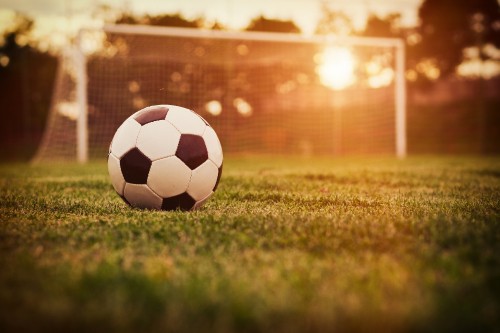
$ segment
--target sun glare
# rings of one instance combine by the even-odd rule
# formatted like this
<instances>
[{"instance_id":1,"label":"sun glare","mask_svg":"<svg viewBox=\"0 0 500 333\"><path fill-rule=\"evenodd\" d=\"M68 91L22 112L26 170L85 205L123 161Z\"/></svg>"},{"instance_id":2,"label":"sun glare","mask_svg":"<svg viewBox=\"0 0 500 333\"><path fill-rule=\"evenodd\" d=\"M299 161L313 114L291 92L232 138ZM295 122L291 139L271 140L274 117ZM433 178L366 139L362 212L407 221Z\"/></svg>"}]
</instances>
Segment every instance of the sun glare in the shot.
<instances>
[{"instance_id":1,"label":"sun glare","mask_svg":"<svg viewBox=\"0 0 500 333\"><path fill-rule=\"evenodd\" d=\"M318 65L317 70L321 83L326 86L336 90L344 89L354 83L356 79L354 72L355 66L355 58L349 49L340 47L330 47L325 49L322 53L317 55L316 59L315 59Z\"/></svg>"}]
</instances>

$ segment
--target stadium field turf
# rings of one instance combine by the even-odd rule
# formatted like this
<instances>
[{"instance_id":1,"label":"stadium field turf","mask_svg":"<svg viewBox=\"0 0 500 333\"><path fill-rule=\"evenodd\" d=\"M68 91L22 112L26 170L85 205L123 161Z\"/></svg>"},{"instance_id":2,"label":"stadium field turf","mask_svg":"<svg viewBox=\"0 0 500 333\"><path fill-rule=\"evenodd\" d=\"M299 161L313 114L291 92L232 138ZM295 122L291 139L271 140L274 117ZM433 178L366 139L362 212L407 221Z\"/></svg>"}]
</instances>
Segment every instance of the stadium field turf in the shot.
<instances>
[{"instance_id":1,"label":"stadium field turf","mask_svg":"<svg viewBox=\"0 0 500 333\"><path fill-rule=\"evenodd\" d=\"M405 160L389 158L292 158L248 157L226 157L221 182L215 195L201 210L190 212L164 212L136 210L127 207L111 188L105 162L76 165L31 166L18 164L0 164L0 331L5 332L419 332L491 332L500 328L500 157L411 157Z\"/></svg>"}]
</instances>

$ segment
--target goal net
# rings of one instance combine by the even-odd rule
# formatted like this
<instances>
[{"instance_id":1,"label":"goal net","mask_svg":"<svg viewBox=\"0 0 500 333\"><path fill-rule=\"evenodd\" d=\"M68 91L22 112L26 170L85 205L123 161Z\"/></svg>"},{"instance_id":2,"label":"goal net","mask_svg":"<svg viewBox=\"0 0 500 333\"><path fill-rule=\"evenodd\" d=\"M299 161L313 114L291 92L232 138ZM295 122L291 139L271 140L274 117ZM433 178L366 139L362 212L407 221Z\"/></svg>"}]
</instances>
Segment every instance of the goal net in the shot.
<instances>
[{"instance_id":1,"label":"goal net","mask_svg":"<svg viewBox=\"0 0 500 333\"><path fill-rule=\"evenodd\" d=\"M406 152L404 62L404 44L397 39L353 37L304 36L295 34L211 31L205 30L127 25L112 25L100 30L85 30L80 33L77 45L61 56L48 122L35 161L105 159L111 139L116 130L129 115L148 105L172 104L190 108L204 117L217 132L225 153L355 155L378 154L404 156Z\"/></svg>"}]
</instances>

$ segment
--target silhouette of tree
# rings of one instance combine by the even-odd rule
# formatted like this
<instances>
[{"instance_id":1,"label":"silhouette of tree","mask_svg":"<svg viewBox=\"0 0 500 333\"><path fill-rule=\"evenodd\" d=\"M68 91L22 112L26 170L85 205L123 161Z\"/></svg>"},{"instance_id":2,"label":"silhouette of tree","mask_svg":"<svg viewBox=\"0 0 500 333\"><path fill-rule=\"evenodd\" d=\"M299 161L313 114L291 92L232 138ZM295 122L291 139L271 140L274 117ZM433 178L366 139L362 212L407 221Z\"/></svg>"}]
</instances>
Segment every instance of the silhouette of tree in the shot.
<instances>
[{"instance_id":1,"label":"silhouette of tree","mask_svg":"<svg viewBox=\"0 0 500 333\"><path fill-rule=\"evenodd\" d=\"M213 23L210 28L212 30L225 30L225 26L221 23L217 21Z\"/></svg>"},{"instance_id":2,"label":"silhouette of tree","mask_svg":"<svg viewBox=\"0 0 500 333\"><path fill-rule=\"evenodd\" d=\"M491 57L485 51L484 46L490 43L500 48L500 6L497 0L425 0L419 9L420 24L418 30L421 37L421 41L416 49L418 58L431 59L440 71L443 76L454 72L456 68L463 60L463 50L468 47L477 47L480 59L484 60Z\"/></svg>"},{"instance_id":3,"label":"silhouette of tree","mask_svg":"<svg viewBox=\"0 0 500 333\"><path fill-rule=\"evenodd\" d=\"M152 15L136 16L129 12L124 12L112 23L121 24L141 24L159 26L175 27L192 28L196 28L200 27L203 23L202 19L198 19L193 21L188 20L179 14L171 14L173 15L166 14L151 16Z\"/></svg>"},{"instance_id":4,"label":"silhouette of tree","mask_svg":"<svg viewBox=\"0 0 500 333\"><path fill-rule=\"evenodd\" d=\"M384 17L381 17L373 13L368 16L365 27L358 35L369 37L403 38L406 44L405 49L405 63L406 69L411 71L416 76L416 68L421 60L415 50L415 42L413 42L416 34L415 31L416 27L403 27L401 24L401 13L390 13ZM428 85L430 82L425 75L421 75L409 82L421 85Z\"/></svg>"},{"instance_id":5,"label":"silhouette of tree","mask_svg":"<svg viewBox=\"0 0 500 333\"><path fill-rule=\"evenodd\" d=\"M28 38L34 23L32 19L19 14L10 28L3 32L3 43L0 47L0 108L2 115L2 121L0 121L0 144L3 152L1 158L28 158L33 152L37 145L42 133L49 107L55 74L55 70L57 62L55 57L47 53L39 51Z\"/></svg>"},{"instance_id":6,"label":"silhouette of tree","mask_svg":"<svg viewBox=\"0 0 500 333\"><path fill-rule=\"evenodd\" d=\"M324 3L322 5L322 16L319 21L316 28L315 32L318 34L325 34L348 35L354 33L354 27L352 22L349 16L342 12L333 10Z\"/></svg>"},{"instance_id":7,"label":"silhouette of tree","mask_svg":"<svg viewBox=\"0 0 500 333\"><path fill-rule=\"evenodd\" d=\"M261 16L252 20L249 25L244 29L247 31L276 32L293 33L300 33L300 28L292 21L286 21L274 19L269 19L263 16Z\"/></svg>"},{"instance_id":8,"label":"silhouette of tree","mask_svg":"<svg viewBox=\"0 0 500 333\"><path fill-rule=\"evenodd\" d=\"M365 36L380 37L401 37L402 31L400 26L401 14L397 13L392 13L383 18L380 17L373 13L371 13L368 17L365 28L360 34Z\"/></svg>"},{"instance_id":9,"label":"silhouette of tree","mask_svg":"<svg viewBox=\"0 0 500 333\"><path fill-rule=\"evenodd\" d=\"M199 19L192 21L186 19L179 14L175 14L171 15L166 15L148 16L146 22L146 23L150 25L161 26L175 27L192 28L197 28L201 26L203 21Z\"/></svg>"}]
</instances>

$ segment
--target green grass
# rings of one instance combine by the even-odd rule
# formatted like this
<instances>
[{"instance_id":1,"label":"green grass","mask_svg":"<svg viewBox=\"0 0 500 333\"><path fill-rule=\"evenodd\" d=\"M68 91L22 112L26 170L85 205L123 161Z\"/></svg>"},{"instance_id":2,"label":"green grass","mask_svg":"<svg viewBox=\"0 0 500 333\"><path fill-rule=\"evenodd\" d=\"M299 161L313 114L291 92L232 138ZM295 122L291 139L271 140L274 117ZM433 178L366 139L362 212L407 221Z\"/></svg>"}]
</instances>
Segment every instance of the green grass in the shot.
<instances>
[{"instance_id":1,"label":"green grass","mask_svg":"<svg viewBox=\"0 0 500 333\"><path fill-rule=\"evenodd\" d=\"M262 158L226 158L223 176L217 193L201 210L189 213L145 211L128 208L114 192L109 182L105 164L44 166L0 165L0 331L97 332L422 332L498 331L500 325L500 158L418 157L400 161L394 159Z\"/></svg>"}]
</instances>

